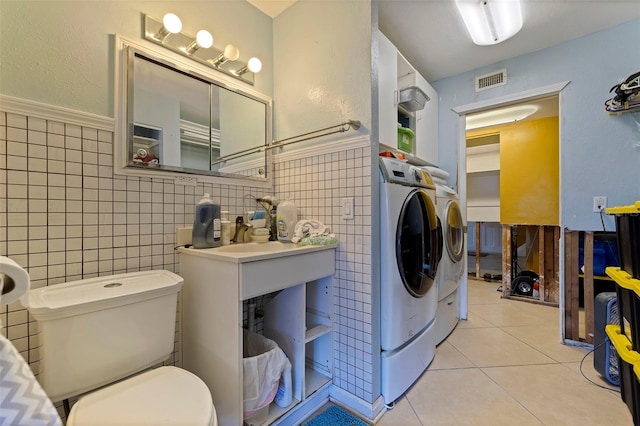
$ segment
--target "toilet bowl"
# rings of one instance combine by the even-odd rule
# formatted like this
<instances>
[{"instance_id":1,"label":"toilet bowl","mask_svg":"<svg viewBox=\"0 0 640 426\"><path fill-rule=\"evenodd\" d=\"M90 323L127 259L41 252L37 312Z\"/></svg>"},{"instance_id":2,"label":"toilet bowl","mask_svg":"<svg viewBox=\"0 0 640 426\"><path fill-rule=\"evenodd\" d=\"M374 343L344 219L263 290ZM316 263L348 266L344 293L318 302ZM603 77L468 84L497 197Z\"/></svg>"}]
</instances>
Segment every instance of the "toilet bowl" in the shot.
<instances>
[{"instance_id":1,"label":"toilet bowl","mask_svg":"<svg viewBox=\"0 0 640 426\"><path fill-rule=\"evenodd\" d=\"M83 394L73 406L67 420L67 425L189 425L216 426L217 420L210 391L203 381L188 371L172 366L155 367L168 359L174 349L177 295L183 284L182 277L168 271L145 271L82 280L30 290L28 310L40 325L40 382L53 403Z\"/></svg>"},{"instance_id":2,"label":"toilet bowl","mask_svg":"<svg viewBox=\"0 0 640 426\"><path fill-rule=\"evenodd\" d=\"M66 426L89 425L139 425L143 424L154 425L202 425L217 426L217 418L208 388L200 379L188 371L176 367L164 366L141 374L81 397L73 406L67 420Z\"/></svg>"}]
</instances>

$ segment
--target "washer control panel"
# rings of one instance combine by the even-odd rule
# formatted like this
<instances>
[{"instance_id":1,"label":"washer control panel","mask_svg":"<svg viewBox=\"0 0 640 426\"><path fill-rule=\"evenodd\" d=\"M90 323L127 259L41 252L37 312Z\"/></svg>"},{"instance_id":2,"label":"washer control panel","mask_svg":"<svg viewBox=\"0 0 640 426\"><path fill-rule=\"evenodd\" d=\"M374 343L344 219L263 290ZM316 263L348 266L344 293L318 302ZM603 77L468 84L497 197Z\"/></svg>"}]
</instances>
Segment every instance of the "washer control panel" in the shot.
<instances>
[{"instance_id":1,"label":"washer control panel","mask_svg":"<svg viewBox=\"0 0 640 426\"><path fill-rule=\"evenodd\" d=\"M434 184L428 172L422 168L411 165L405 161L392 158L380 157L380 167L382 178L385 182L393 183L408 186L416 187L435 188Z\"/></svg>"}]
</instances>

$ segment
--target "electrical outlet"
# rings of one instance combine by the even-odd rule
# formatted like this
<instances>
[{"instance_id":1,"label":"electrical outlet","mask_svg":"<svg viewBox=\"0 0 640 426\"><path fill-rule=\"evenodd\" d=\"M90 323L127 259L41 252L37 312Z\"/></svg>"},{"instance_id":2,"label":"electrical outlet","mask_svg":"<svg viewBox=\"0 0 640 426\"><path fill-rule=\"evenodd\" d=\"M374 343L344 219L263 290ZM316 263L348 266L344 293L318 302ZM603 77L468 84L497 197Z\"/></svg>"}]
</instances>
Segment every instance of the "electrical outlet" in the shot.
<instances>
[{"instance_id":1,"label":"electrical outlet","mask_svg":"<svg viewBox=\"0 0 640 426\"><path fill-rule=\"evenodd\" d=\"M605 209L607 205L607 197L605 196L594 196L593 199L593 212L599 213Z\"/></svg>"}]
</instances>

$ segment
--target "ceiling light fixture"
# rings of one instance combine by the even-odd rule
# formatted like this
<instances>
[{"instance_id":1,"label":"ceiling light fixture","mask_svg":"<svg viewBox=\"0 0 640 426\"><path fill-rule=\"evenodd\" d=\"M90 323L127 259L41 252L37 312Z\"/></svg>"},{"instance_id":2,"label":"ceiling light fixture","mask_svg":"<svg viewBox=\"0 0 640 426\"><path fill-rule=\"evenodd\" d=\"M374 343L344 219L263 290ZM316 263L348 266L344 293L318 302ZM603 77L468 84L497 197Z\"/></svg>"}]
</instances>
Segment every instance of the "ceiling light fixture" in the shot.
<instances>
[{"instance_id":1,"label":"ceiling light fixture","mask_svg":"<svg viewBox=\"0 0 640 426\"><path fill-rule=\"evenodd\" d=\"M479 113L466 116L466 130L470 130L478 128L487 127L502 124L510 123L523 120L538 111L539 107L536 105L518 105Z\"/></svg>"},{"instance_id":2,"label":"ceiling light fixture","mask_svg":"<svg viewBox=\"0 0 640 426\"><path fill-rule=\"evenodd\" d=\"M254 84L255 74L261 71L262 63L258 58L253 57L246 63L239 61L240 51L234 44L227 44L223 51L213 46L214 39L210 32L203 29L199 30L195 37L182 31L182 23L179 17L172 13L166 13L162 20L144 14L144 29L145 39L206 66L250 84Z\"/></svg>"},{"instance_id":3,"label":"ceiling light fixture","mask_svg":"<svg viewBox=\"0 0 640 426\"><path fill-rule=\"evenodd\" d=\"M520 31L523 25L522 13L521 9L520 0L455 0L458 9L463 19L469 33L474 43L481 46L496 44L505 41Z\"/></svg>"}]
</instances>

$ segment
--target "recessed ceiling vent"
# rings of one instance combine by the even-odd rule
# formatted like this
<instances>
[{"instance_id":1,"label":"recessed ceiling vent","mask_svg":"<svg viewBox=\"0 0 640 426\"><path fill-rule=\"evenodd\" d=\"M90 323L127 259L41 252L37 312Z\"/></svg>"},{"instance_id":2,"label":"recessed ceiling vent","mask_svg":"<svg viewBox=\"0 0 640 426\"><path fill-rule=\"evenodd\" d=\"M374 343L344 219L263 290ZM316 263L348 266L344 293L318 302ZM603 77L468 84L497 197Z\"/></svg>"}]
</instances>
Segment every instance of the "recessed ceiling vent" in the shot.
<instances>
[{"instance_id":1,"label":"recessed ceiling vent","mask_svg":"<svg viewBox=\"0 0 640 426\"><path fill-rule=\"evenodd\" d=\"M507 80L507 76L506 69L503 69L496 72L475 77L475 91L479 92L499 86L506 85Z\"/></svg>"}]
</instances>

